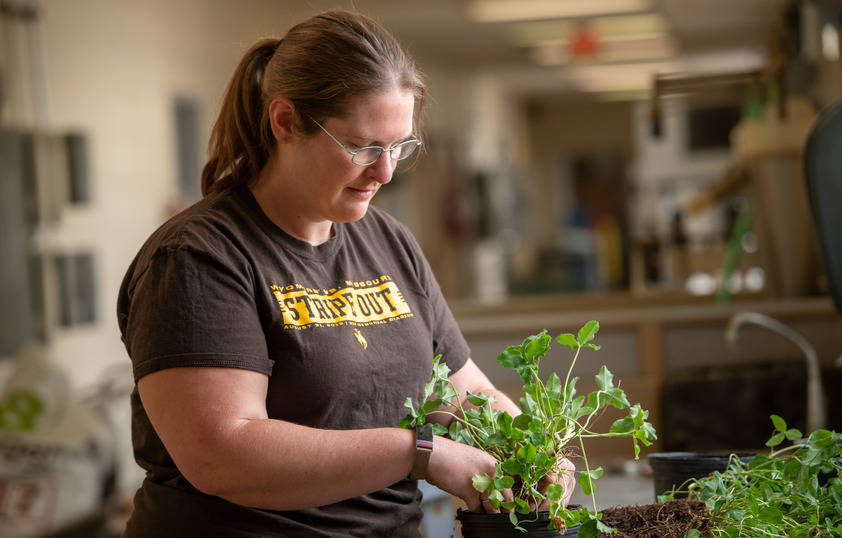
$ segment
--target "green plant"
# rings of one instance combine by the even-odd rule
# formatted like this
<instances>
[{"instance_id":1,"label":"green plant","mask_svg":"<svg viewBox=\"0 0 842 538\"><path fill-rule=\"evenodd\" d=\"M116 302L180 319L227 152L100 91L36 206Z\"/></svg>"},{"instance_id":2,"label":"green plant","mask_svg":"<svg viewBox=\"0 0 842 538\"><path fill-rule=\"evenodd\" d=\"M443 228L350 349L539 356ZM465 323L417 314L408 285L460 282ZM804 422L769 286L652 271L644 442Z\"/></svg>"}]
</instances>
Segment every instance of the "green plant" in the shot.
<instances>
[{"instance_id":1,"label":"green plant","mask_svg":"<svg viewBox=\"0 0 842 538\"><path fill-rule=\"evenodd\" d=\"M632 441L635 458L639 457L641 443L647 446L656 438L654 427L646 421L649 413L637 404L631 405L622 389L614 386L612 373L603 365L595 378L598 389L589 394L577 396L575 386L578 379L571 374L583 348L600 349L592 341L599 328L598 322L590 321L576 335L562 334L555 339L575 352L563 383L555 372L544 381L539 376L539 362L550 348L551 338L546 330L526 338L522 344L510 346L496 358L502 366L517 372L523 382L523 394L519 403L521 414L514 417L491 406L496 400L483 394L464 394L469 406L463 407L460 397L448 379L449 368L440 362L441 356L434 358L434 375L425 386L425 401L416 406L410 397L405 402L410 411L399 425L409 428L425 423L429 415L445 413L452 418L449 429L437 424L432 425L436 434L479 448L494 456L497 461L494 479L485 474L473 476L473 485L479 492L488 492L493 508L511 509L510 519L517 528L519 522L537 518L532 509L544 499L550 500L550 514L557 527L581 524L578 536L589 537L611 529L601 523L594 496L594 483L603 473L602 468L589 469L583 440L592 437L629 437ZM584 462L584 467L576 470L580 486L593 502L593 509L569 510L561 503L564 493L562 485L550 485L543 493L539 488L540 480L557 469L559 457L569 455L570 446L575 446ZM594 430L598 414L609 406L628 411L627 416L615 421L606 432ZM512 488L515 499L507 502L503 499L502 490Z\"/></svg>"},{"instance_id":2,"label":"green plant","mask_svg":"<svg viewBox=\"0 0 842 538\"><path fill-rule=\"evenodd\" d=\"M744 537L842 537L842 448L839 444L842 434L826 430L815 430L804 443L781 446L786 441L796 441L803 437L798 429L790 429L780 416L771 415L775 430L767 445L771 450L769 455L758 455L746 464L733 455L725 472L716 472L708 477L691 480L685 490L693 497L705 502L710 518L712 536L729 538ZM657 499L664 502L675 497L675 491ZM684 538L695 538L699 534L688 531Z\"/></svg>"}]
</instances>

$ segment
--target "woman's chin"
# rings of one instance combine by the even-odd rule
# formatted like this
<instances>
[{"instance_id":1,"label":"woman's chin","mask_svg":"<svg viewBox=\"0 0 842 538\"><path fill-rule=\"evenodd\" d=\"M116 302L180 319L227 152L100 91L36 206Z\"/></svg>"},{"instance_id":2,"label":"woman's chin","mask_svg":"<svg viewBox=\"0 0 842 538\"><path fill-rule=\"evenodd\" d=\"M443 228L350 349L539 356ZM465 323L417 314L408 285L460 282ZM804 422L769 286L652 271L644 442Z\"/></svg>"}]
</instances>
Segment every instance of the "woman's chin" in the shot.
<instances>
[{"instance_id":1,"label":"woman's chin","mask_svg":"<svg viewBox=\"0 0 842 538\"><path fill-rule=\"evenodd\" d=\"M356 221L364 217L369 207L368 201L364 202L358 202L345 207L341 211L337 212L334 222L349 222Z\"/></svg>"}]
</instances>

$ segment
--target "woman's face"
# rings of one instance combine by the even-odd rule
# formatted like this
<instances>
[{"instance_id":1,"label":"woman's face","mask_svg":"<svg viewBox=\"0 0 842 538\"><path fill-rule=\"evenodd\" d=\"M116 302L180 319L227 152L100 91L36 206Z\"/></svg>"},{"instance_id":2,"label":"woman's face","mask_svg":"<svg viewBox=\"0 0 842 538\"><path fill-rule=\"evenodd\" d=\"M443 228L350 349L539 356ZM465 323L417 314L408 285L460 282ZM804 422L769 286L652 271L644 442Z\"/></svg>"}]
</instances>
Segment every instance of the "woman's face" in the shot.
<instances>
[{"instance_id":1,"label":"woman's face","mask_svg":"<svg viewBox=\"0 0 842 538\"><path fill-rule=\"evenodd\" d=\"M314 224L353 221L365 216L370 201L382 185L390 181L397 163L385 151L374 164L363 166L352 163L350 155L321 128L314 133L297 141L292 157L295 182L287 186L296 190L298 216ZM321 122L323 128L351 151L373 145L389 148L413 136L414 99L411 93L397 89L387 93L358 100L345 118L329 118Z\"/></svg>"}]
</instances>

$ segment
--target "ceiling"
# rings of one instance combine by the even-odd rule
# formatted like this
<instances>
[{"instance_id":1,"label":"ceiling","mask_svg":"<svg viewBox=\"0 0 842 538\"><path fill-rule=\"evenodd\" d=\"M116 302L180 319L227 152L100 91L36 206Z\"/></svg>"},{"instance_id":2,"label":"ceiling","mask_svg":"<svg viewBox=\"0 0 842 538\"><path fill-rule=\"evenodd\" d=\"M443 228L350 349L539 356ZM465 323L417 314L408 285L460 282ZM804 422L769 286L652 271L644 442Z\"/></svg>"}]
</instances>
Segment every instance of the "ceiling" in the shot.
<instances>
[{"instance_id":1,"label":"ceiling","mask_svg":"<svg viewBox=\"0 0 842 538\"><path fill-rule=\"evenodd\" d=\"M437 67L464 70L492 70L508 74L511 80L525 91L566 86L564 76L558 75L560 70L533 64L529 47L512 45L512 33L517 27L516 23L479 23L469 21L467 13L471 0L417 0L413 2L389 0L355 0L348 5L378 19L405 44L424 69L435 63ZM679 58L719 53L718 58L736 58L747 51L763 54L773 25L793 0L650 0L651 11L660 14L675 43ZM308 0L307 7L312 11L336 7L338 2L329 0ZM667 68L680 69L680 65L674 62ZM554 2L578 1L574 0L544 0ZM589 0L596 4L609 0ZM516 4L525 0L509 0ZM724 62L722 69L730 69Z\"/></svg>"}]
</instances>

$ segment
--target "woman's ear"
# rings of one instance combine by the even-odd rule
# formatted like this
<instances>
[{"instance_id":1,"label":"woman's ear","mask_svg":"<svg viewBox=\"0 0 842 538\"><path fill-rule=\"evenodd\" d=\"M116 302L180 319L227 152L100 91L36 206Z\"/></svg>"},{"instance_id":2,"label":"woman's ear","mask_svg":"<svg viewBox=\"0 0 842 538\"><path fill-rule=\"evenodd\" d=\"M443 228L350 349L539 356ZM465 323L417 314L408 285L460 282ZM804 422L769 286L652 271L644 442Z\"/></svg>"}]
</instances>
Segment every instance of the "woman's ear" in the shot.
<instances>
[{"instance_id":1,"label":"woman's ear","mask_svg":"<svg viewBox=\"0 0 842 538\"><path fill-rule=\"evenodd\" d=\"M278 141L282 143L288 143L292 141L293 137L294 106L291 100L279 97L274 99L269 106L269 118L273 134Z\"/></svg>"}]
</instances>

